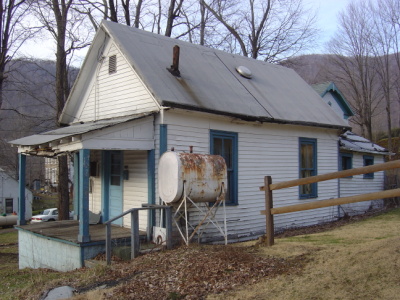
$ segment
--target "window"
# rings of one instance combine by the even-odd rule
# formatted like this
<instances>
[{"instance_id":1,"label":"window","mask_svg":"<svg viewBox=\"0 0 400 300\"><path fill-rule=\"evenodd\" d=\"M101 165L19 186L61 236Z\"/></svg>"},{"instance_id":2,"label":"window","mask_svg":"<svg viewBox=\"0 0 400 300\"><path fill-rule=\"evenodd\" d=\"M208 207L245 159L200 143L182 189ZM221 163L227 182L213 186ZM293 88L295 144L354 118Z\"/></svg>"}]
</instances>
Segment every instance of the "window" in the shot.
<instances>
[{"instance_id":1,"label":"window","mask_svg":"<svg viewBox=\"0 0 400 300\"><path fill-rule=\"evenodd\" d=\"M369 166L374 164L374 158L373 156L365 155L363 156L364 166ZM373 179L374 177L374 173L368 173L363 175L363 178L369 179Z\"/></svg>"},{"instance_id":2,"label":"window","mask_svg":"<svg viewBox=\"0 0 400 300\"><path fill-rule=\"evenodd\" d=\"M114 186L120 186L121 184L121 178L122 170L121 166L122 162L121 152L117 151L113 151L112 153L111 151L111 166L110 175L111 177L110 184Z\"/></svg>"},{"instance_id":3,"label":"window","mask_svg":"<svg viewBox=\"0 0 400 300\"><path fill-rule=\"evenodd\" d=\"M117 70L116 69L117 65L116 67L116 62L117 58L116 55L113 55L109 57L109 74L117 73L116 72Z\"/></svg>"},{"instance_id":4,"label":"window","mask_svg":"<svg viewBox=\"0 0 400 300\"><path fill-rule=\"evenodd\" d=\"M317 140L309 138L299 138L299 178L304 178L317 175ZM300 199L314 198L317 197L317 183L313 183L311 184L307 184L299 186Z\"/></svg>"},{"instance_id":5,"label":"window","mask_svg":"<svg viewBox=\"0 0 400 300\"><path fill-rule=\"evenodd\" d=\"M340 155L340 162L339 169L340 171L352 169L352 167L353 155L350 153L341 152ZM353 176L350 176L347 178L351 178Z\"/></svg>"},{"instance_id":6,"label":"window","mask_svg":"<svg viewBox=\"0 0 400 300\"><path fill-rule=\"evenodd\" d=\"M6 209L6 213L9 214L13 213L14 212L13 203L13 199L11 198L7 198L5 199Z\"/></svg>"},{"instance_id":7,"label":"window","mask_svg":"<svg viewBox=\"0 0 400 300\"><path fill-rule=\"evenodd\" d=\"M237 133L212 130L210 132L210 154L220 155L224 158L227 166L227 173L228 185L225 203L228 205L238 205L238 137Z\"/></svg>"}]
</instances>

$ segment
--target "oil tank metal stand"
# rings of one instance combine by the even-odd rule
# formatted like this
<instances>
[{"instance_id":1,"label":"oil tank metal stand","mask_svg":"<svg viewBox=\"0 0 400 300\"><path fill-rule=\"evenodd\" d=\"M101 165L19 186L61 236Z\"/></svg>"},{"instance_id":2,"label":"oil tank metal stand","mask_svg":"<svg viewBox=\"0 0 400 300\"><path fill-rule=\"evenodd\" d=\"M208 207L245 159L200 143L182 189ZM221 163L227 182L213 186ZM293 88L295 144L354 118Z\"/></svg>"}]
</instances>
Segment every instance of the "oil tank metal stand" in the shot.
<instances>
[{"instance_id":1,"label":"oil tank metal stand","mask_svg":"<svg viewBox=\"0 0 400 300\"><path fill-rule=\"evenodd\" d=\"M213 203L207 203L201 202L197 203L187 196L185 181L183 184L183 195L182 199L176 207L172 218L178 230L186 245L188 245L196 233L199 240L207 227L211 224L223 235L225 244L227 244L227 227L226 220L225 197L224 183L222 182L220 194ZM188 217L188 212L189 208L198 212L202 219L196 224L191 223ZM223 225L222 227L215 217L220 205L223 209ZM184 226L180 225L180 220L184 220Z\"/></svg>"},{"instance_id":2,"label":"oil tank metal stand","mask_svg":"<svg viewBox=\"0 0 400 300\"><path fill-rule=\"evenodd\" d=\"M225 160L222 156L218 155L202 154L168 151L163 154L160 158L158 169L158 188L159 196L165 204L174 207L173 219L176 226L185 243L188 245L195 235L199 240L205 236L212 239L218 238L215 233L223 235L226 245L227 241L227 231L225 201L225 195L228 182L227 175L227 168ZM206 233L205 231L211 224L214 228ZM223 212L223 217L217 210L222 206Z\"/></svg>"}]
</instances>

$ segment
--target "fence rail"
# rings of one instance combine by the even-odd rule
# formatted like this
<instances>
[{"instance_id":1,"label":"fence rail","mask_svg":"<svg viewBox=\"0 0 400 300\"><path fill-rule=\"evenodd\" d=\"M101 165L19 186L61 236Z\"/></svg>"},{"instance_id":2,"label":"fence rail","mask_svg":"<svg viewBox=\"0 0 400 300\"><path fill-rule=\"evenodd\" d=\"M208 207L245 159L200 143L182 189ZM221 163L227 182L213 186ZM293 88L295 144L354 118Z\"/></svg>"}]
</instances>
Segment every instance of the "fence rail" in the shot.
<instances>
[{"instance_id":1,"label":"fence rail","mask_svg":"<svg viewBox=\"0 0 400 300\"><path fill-rule=\"evenodd\" d=\"M272 176L265 176L264 181L264 186L260 187L260 191L265 191L265 209L260 212L266 216L266 240L267 246L272 246L274 243L274 226L273 215L300 211L345 204L380 199L396 197L400 197L400 189L394 189L385 191L332 199L309 202L301 204L273 208L273 195L272 191L275 190L297 186L329 180L370 173L398 168L400 168L400 160L397 160L386 163L330 173L305 178L293 180L272 184Z\"/></svg>"}]
</instances>

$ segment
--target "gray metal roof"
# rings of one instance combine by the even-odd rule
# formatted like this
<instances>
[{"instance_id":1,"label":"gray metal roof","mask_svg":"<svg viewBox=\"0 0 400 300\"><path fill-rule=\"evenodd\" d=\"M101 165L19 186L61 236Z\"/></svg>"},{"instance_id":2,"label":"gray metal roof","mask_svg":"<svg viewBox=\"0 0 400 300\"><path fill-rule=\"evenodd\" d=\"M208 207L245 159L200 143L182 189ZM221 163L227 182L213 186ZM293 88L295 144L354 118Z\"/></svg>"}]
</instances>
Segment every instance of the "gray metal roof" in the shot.
<instances>
[{"instance_id":1,"label":"gray metal roof","mask_svg":"<svg viewBox=\"0 0 400 300\"><path fill-rule=\"evenodd\" d=\"M358 152L367 153L386 155L393 155L387 149L378 145L363 137L359 136L353 132L347 131L339 137L339 142L341 150L346 150Z\"/></svg>"},{"instance_id":2,"label":"gray metal roof","mask_svg":"<svg viewBox=\"0 0 400 300\"><path fill-rule=\"evenodd\" d=\"M340 128L349 127L344 120L337 116L312 88L291 69L248 58L238 55L231 54L159 35L112 22L103 21L101 28L107 32L142 79L161 105L186 108L211 112L220 114L235 115L247 118L270 122L293 123ZM181 77L175 77L167 70L172 64L173 45L180 45L180 68ZM247 79L238 74L235 69L240 66L244 66L252 72L252 79Z\"/></svg>"},{"instance_id":3,"label":"gray metal roof","mask_svg":"<svg viewBox=\"0 0 400 300\"><path fill-rule=\"evenodd\" d=\"M14 145L26 146L39 145L62 139L67 137L74 136L97 130L101 129L122 123L132 120L140 118L144 116L144 113L139 115L131 116L122 118L114 119L100 120L95 122L85 123L79 123L49 131L25 137L8 142Z\"/></svg>"}]
</instances>

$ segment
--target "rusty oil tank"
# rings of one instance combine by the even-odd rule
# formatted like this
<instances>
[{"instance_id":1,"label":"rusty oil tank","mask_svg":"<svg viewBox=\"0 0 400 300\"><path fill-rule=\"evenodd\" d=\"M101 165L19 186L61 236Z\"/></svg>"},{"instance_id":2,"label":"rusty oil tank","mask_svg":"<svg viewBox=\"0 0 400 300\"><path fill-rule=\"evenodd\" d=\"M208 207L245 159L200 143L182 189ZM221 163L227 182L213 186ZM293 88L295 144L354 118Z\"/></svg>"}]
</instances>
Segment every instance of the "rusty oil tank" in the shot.
<instances>
[{"instance_id":1,"label":"rusty oil tank","mask_svg":"<svg viewBox=\"0 0 400 300\"><path fill-rule=\"evenodd\" d=\"M158 188L160 197L166 204L177 202L183 198L183 189L185 181L186 194L193 202L213 202L221 193L221 187L224 182L225 193L227 188L227 168L224 158L218 155L211 155L190 153L176 152L170 151L163 154L160 159L158 169Z\"/></svg>"}]
</instances>

